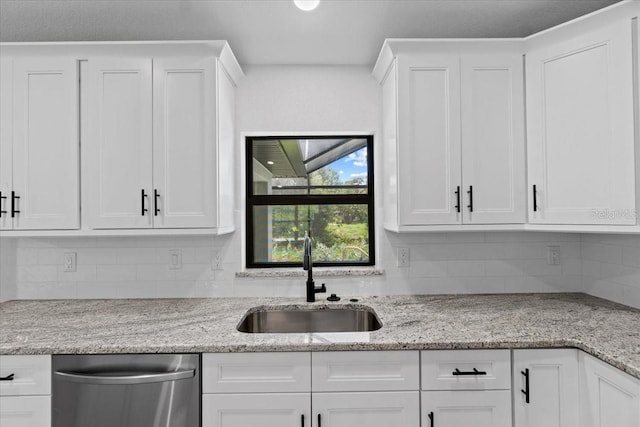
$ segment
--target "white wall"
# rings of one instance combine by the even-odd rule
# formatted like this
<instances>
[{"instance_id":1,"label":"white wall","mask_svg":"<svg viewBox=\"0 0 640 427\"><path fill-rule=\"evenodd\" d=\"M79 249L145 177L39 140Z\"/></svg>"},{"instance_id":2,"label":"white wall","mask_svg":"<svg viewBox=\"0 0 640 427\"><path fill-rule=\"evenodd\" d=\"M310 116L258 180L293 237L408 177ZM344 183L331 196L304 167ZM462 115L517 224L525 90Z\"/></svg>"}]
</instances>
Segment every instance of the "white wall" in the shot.
<instances>
[{"instance_id":1,"label":"white wall","mask_svg":"<svg viewBox=\"0 0 640 427\"><path fill-rule=\"evenodd\" d=\"M15 251L17 270L16 298L121 298L154 297L264 296L292 296L304 298L304 282L302 278L280 279L256 279L236 278L234 273L243 269L244 149L240 136L245 132L276 132L361 131L380 135L380 91L368 67L348 66L253 66L245 68L246 78L238 88L236 108L238 143L235 162L238 167L236 186L239 230L231 235L217 237L27 238L18 240ZM385 270L385 276L367 277L329 278L325 280L330 292L357 295L380 294L478 293L576 291L582 290L581 243L578 234L507 232L483 233L430 233L403 235L387 232L377 226L378 267ZM411 252L411 267L402 269L395 267L395 251L397 247L409 247ZM66 251L77 252L78 271L73 273L62 272L62 257ZM560 266L546 265L546 249L548 245L560 245L562 262ZM182 249L183 269L170 270L168 264L168 249ZM211 260L216 252L223 254L223 271L211 271ZM377 221L381 220L381 195L377 194ZM379 181L381 174L378 167L375 173Z\"/></svg>"},{"instance_id":2,"label":"white wall","mask_svg":"<svg viewBox=\"0 0 640 427\"><path fill-rule=\"evenodd\" d=\"M16 278L16 257L17 253L16 248L16 241L13 239L0 238L0 302L15 299L17 295Z\"/></svg>"}]
</instances>

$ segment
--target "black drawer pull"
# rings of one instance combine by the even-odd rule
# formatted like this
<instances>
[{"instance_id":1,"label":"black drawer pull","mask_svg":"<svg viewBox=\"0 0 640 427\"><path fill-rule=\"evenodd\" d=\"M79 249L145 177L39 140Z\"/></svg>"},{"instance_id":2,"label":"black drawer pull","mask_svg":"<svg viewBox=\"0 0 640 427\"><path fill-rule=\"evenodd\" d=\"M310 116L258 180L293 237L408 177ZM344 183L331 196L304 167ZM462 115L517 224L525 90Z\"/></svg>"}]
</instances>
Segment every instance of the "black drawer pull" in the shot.
<instances>
[{"instance_id":1,"label":"black drawer pull","mask_svg":"<svg viewBox=\"0 0 640 427\"><path fill-rule=\"evenodd\" d=\"M148 197L146 194L144 189L142 189L141 192L141 216L145 216L145 213L149 210L145 207L146 205L146 198Z\"/></svg>"},{"instance_id":2,"label":"black drawer pull","mask_svg":"<svg viewBox=\"0 0 640 427\"><path fill-rule=\"evenodd\" d=\"M469 191L467 191L467 193L469 196L469 205L466 206L469 208L469 212L473 212L473 190L472 186L469 186Z\"/></svg>"},{"instance_id":3,"label":"black drawer pull","mask_svg":"<svg viewBox=\"0 0 640 427\"><path fill-rule=\"evenodd\" d=\"M20 197L15 195L15 191L12 191L11 194L11 217L14 218L18 212L19 214L20 212L21 211L16 209L16 204L17 206L16 200L20 199Z\"/></svg>"},{"instance_id":4,"label":"black drawer pull","mask_svg":"<svg viewBox=\"0 0 640 427\"><path fill-rule=\"evenodd\" d=\"M428 417L430 422L430 426L428 427L434 427L434 412L431 412L427 414Z\"/></svg>"},{"instance_id":5,"label":"black drawer pull","mask_svg":"<svg viewBox=\"0 0 640 427\"><path fill-rule=\"evenodd\" d=\"M533 185L533 211L536 212L537 210L537 190L536 185Z\"/></svg>"},{"instance_id":6,"label":"black drawer pull","mask_svg":"<svg viewBox=\"0 0 640 427\"><path fill-rule=\"evenodd\" d=\"M460 371L457 367L456 370L452 372L452 375L457 376L476 376L487 375L487 372L483 371L478 371L477 368L473 368L473 371Z\"/></svg>"},{"instance_id":7,"label":"black drawer pull","mask_svg":"<svg viewBox=\"0 0 640 427\"><path fill-rule=\"evenodd\" d=\"M520 391L524 394L525 398L525 401L528 405L530 402L530 395L529 374L529 369L527 368L523 371L521 371L521 373L524 377L525 381L525 389Z\"/></svg>"},{"instance_id":8,"label":"black drawer pull","mask_svg":"<svg viewBox=\"0 0 640 427\"><path fill-rule=\"evenodd\" d=\"M305 417L303 413L301 416L301 427L305 427Z\"/></svg>"},{"instance_id":9,"label":"black drawer pull","mask_svg":"<svg viewBox=\"0 0 640 427\"><path fill-rule=\"evenodd\" d=\"M455 207L455 208L458 214L461 210L460 203L460 186L457 186L457 188L455 192L457 201Z\"/></svg>"},{"instance_id":10,"label":"black drawer pull","mask_svg":"<svg viewBox=\"0 0 640 427\"><path fill-rule=\"evenodd\" d=\"M318 414L317 420L318 419L317 427L321 427L321 414Z\"/></svg>"},{"instance_id":11,"label":"black drawer pull","mask_svg":"<svg viewBox=\"0 0 640 427\"><path fill-rule=\"evenodd\" d=\"M14 379L15 374L13 373L9 375L4 377L0 377L0 381L13 381Z\"/></svg>"},{"instance_id":12,"label":"black drawer pull","mask_svg":"<svg viewBox=\"0 0 640 427\"><path fill-rule=\"evenodd\" d=\"M158 214L160 211L160 209L158 207L158 199L160 196L157 190L158 189L154 189L154 216L158 216Z\"/></svg>"}]
</instances>

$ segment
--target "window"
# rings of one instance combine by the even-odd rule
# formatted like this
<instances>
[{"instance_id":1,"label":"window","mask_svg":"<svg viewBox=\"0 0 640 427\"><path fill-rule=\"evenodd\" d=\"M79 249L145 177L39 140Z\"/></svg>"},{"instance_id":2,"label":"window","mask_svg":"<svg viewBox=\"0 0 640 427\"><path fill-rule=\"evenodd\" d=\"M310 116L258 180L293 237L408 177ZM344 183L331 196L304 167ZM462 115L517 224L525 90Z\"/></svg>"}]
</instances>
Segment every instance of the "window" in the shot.
<instances>
[{"instance_id":1,"label":"window","mask_svg":"<svg viewBox=\"0 0 640 427\"><path fill-rule=\"evenodd\" d=\"M374 265L373 136L315 136L311 137L246 137L247 203L247 267L273 267L302 266L303 238L307 233L312 237L314 265L327 266L351 266Z\"/></svg>"}]
</instances>

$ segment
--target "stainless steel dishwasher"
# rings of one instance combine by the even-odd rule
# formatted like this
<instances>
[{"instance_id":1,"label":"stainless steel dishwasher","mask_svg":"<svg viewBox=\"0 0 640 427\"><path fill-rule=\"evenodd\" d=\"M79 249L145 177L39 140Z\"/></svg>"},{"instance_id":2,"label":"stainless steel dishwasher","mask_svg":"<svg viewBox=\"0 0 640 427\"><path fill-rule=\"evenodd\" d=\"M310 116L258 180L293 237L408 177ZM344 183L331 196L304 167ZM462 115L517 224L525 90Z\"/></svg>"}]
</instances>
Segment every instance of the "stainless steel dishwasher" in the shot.
<instances>
[{"instance_id":1,"label":"stainless steel dishwasher","mask_svg":"<svg viewBox=\"0 0 640 427\"><path fill-rule=\"evenodd\" d=\"M137 355L54 355L52 359L52 427L200 427L200 356L196 354L141 354Z\"/></svg>"}]
</instances>

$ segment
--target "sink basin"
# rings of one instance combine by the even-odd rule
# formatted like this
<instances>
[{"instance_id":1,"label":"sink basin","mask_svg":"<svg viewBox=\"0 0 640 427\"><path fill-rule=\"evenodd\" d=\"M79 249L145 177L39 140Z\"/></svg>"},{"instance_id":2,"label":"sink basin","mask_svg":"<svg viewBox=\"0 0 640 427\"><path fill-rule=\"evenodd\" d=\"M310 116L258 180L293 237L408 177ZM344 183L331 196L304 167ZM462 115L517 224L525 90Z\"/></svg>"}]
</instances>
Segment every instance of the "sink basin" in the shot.
<instances>
[{"instance_id":1,"label":"sink basin","mask_svg":"<svg viewBox=\"0 0 640 427\"><path fill-rule=\"evenodd\" d=\"M317 308L309 309L287 307L278 309L268 308L259 308L249 310L237 328L238 331L248 333L302 333L325 332L366 332L380 329L382 324L373 310L363 307Z\"/></svg>"}]
</instances>

